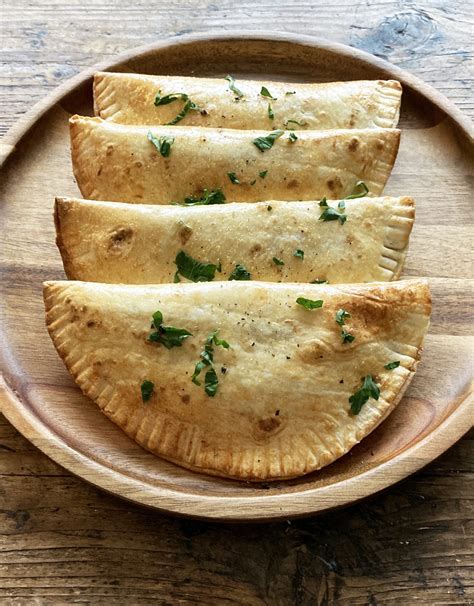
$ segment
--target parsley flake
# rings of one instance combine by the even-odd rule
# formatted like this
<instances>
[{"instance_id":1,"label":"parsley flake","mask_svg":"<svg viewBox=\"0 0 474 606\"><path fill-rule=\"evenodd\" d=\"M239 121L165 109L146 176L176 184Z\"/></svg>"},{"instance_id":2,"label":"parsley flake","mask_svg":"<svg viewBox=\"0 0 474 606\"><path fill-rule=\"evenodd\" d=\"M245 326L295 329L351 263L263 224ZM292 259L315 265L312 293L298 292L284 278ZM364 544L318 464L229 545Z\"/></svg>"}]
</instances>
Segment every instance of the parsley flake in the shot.
<instances>
[{"instance_id":1,"label":"parsley flake","mask_svg":"<svg viewBox=\"0 0 474 606\"><path fill-rule=\"evenodd\" d=\"M292 255L303 260L304 258L304 251L300 249L296 249Z\"/></svg>"},{"instance_id":2,"label":"parsley flake","mask_svg":"<svg viewBox=\"0 0 474 606\"><path fill-rule=\"evenodd\" d=\"M259 177L263 179L264 178L265 178L268 172L268 170L264 170L259 172Z\"/></svg>"},{"instance_id":3,"label":"parsley flake","mask_svg":"<svg viewBox=\"0 0 474 606\"><path fill-rule=\"evenodd\" d=\"M141 391L142 401L145 403L149 401L153 393L154 389L154 383L148 380L144 380L142 384L141 385Z\"/></svg>"},{"instance_id":4,"label":"parsley flake","mask_svg":"<svg viewBox=\"0 0 474 606\"><path fill-rule=\"evenodd\" d=\"M360 198L366 196L369 191L368 187L367 186L363 181L359 180L355 185L350 195L347 196L343 199L348 199L346 200Z\"/></svg>"},{"instance_id":5,"label":"parsley flake","mask_svg":"<svg viewBox=\"0 0 474 606\"><path fill-rule=\"evenodd\" d=\"M285 264L283 260L279 258L275 257L272 258L272 259L275 264L279 266L281 266Z\"/></svg>"},{"instance_id":6,"label":"parsley flake","mask_svg":"<svg viewBox=\"0 0 474 606\"><path fill-rule=\"evenodd\" d=\"M362 387L349 397L349 402L351 405L351 412L355 415L359 414L362 407L371 397L376 400L378 400L380 396L380 389L371 375L368 375L361 379L362 383Z\"/></svg>"},{"instance_id":7,"label":"parsley flake","mask_svg":"<svg viewBox=\"0 0 474 606\"><path fill-rule=\"evenodd\" d=\"M267 111L269 119L273 120L274 118L274 113L272 109L270 102L268 105Z\"/></svg>"},{"instance_id":8,"label":"parsley flake","mask_svg":"<svg viewBox=\"0 0 474 606\"><path fill-rule=\"evenodd\" d=\"M251 280L251 275L249 271L242 265L241 264L237 264L234 269L230 275L228 279L229 281L234 280Z\"/></svg>"},{"instance_id":9,"label":"parsley flake","mask_svg":"<svg viewBox=\"0 0 474 606\"><path fill-rule=\"evenodd\" d=\"M260 95L271 99L274 100L276 100L276 98L272 96L268 89L264 86L261 87Z\"/></svg>"},{"instance_id":10,"label":"parsley flake","mask_svg":"<svg viewBox=\"0 0 474 606\"><path fill-rule=\"evenodd\" d=\"M335 320L338 325L342 327L345 323L346 318L350 318L351 314L347 312L343 309L341 308L336 312L335 316Z\"/></svg>"},{"instance_id":11,"label":"parsley flake","mask_svg":"<svg viewBox=\"0 0 474 606\"><path fill-rule=\"evenodd\" d=\"M289 91L285 92L285 95L291 95L296 94L296 91Z\"/></svg>"},{"instance_id":12,"label":"parsley flake","mask_svg":"<svg viewBox=\"0 0 474 606\"><path fill-rule=\"evenodd\" d=\"M295 124L302 127L306 125L306 122L304 121L300 121L292 119L289 119L285 121L285 126L287 126L290 124Z\"/></svg>"},{"instance_id":13,"label":"parsley flake","mask_svg":"<svg viewBox=\"0 0 474 606\"><path fill-rule=\"evenodd\" d=\"M238 89L235 85L235 79L232 75L228 75L224 78L229 82L229 88L237 97L242 98L244 95L242 91Z\"/></svg>"},{"instance_id":14,"label":"parsley flake","mask_svg":"<svg viewBox=\"0 0 474 606\"><path fill-rule=\"evenodd\" d=\"M173 125L177 123L183 119L190 111L204 111L192 101L187 94L183 93L172 93L161 97L161 91L157 91L159 92L156 94L154 102L155 106L166 105L178 100L186 101L182 109L174 119L166 124Z\"/></svg>"},{"instance_id":15,"label":"parsley flake","mask_svg":"<svg viewBox=\"0 0 474 606\"><path fill-rule=\"evenodd\" d=\"M345 209L345 204L344 200L339 201L338 205L338 209L329 206L325 198L320 201L319 205L325 209L320 216L318 220L327 221L331 221L338 220L342 226L347 219L347 215L341 211Z\"/></svg>"},{"instance_id":16,"label":"parsley flake","mask_svg":"<svg viewBox=\"0 0 474 606\"><path fill-rule=\"evenodd\" d=\"M342 329L341 334L341 339L343 344L352 342L355 340L355 336L348 332L344 329Z\"/></svg>"},{"instance_id":17,"label":"parsley flake","mask_svg":"<svg viewBox=\"0 0 474 606\"><path fill-rule=\"evenodd\" d=\"M266 136L262 136L257 138L253 140L253 144L262 152L272 148L276 140L284 134L284 130L276 130Z\"/></svg>"},{"instance_id":18,"label":"parsley flake","mask_svg":"<svg viewBox=\"0 0 474 606\"><path fill-rule=\"evenodd\" d=\"M400 361L394 361L385 365L384 368L387 370L392 370L400 366Z\"/></svg>"},{"instance_id":19,"label":"parsley flake","mask_svg":"<svg viewBox=\"0 0 474 606\"><path fill-rule=\"evenodd\" d=\"M163 157L167 157L170 155L171 147L175 140L174 137L169 137L163 136L158 139L152 132L150 129L147 134L147 139L154 145L157 150Z\"/></svg>"},{"instance_id":20,"label":"parsley flake","mask_svg":"<svg viewBox=\"0 0 474 606\"><path fill-rule=\"evenodd\" d=\"M204 190L201 196L192 196L186 197L182 203L178 202L174 202L171 204L189 206L202 205L223 204L226 202L226 198L224 194L221 189L213 190L204 189Z\"/></svg>"},{"instance_id":21,"label":"parsley flake","mask_svg":"<svg viewBox=\"0 0 474 606\"><path fill-rule=\"evenodd\" d=\"M200 354L200 361L197 362L194 372L191 378L192 382L199 386L202 385L198 378L202 370L207 367L210 367L206 373L205 378L205 383L204 388L207 395L214 397L217 391L218 383L218 378L213 366L214 360L214 345L221 346L225 349L230 349L230 344L226 341L217 337L218 330L216 330L208 336L205 342L203 351Z\"/></svg>"},{"instance_id":22,"label":"parsley flake","mask_svg":"<svg viewBox=\"0 0 474 606\"><path fill-rule=\"evenodd\" d=\"M156 311L152 317L152 324L151 328L156 330L150 334L148 338L149 341L159 343L163 345L168 349L175 347L182 346L182 342L192 334L188 330L169 326L163 326L163 316L160 311Z\"/></svg>"},{"instance_id":23,"label":"parsley flake","mask_svg":"<svg viewBox=\"0 0 474 606\"><path fill-rule=\"evenodd\" d=\"M310 282L312 284L321 284L328 283L328 281L326 280L316 279Z\"/></svg>"},{"instance_id":24,"label":"parsley flake","mask_svg":"<svg viewBox=\"0 0 474 606\"><path fill-rule=\"evenodd\" d=\"M298 139L297 135L294 132L290 132L289 137L290 142L295 143Z\"/></svg>"},{"instance_id":25,"label":"parsley flake","mask_svg":"<svg viewBox=\"0 0 474 606\"><path fill-rule=\"evenodd\" d=\"M235 172L228 172L227 175L232 183L235 184L241 184L240 180L237 177Z\"/></svg>"},{"instance_id":26,"label":"parsley flake","mask_svg":"<svg viewBox=\"0 0 474 606\"><path fill-rule=\"evenodd\" d=\"M183 277L195 282L213 281L217 268L217 264L207 263L203 263L195 259L183 251L180 251L176 256L175 261L177 268L177 272Z\"/></svg>"},{"instance_id":27,"label":"parsley flake","mask_svg":"<svg viewBox=\"0 0 474 606\"><path fill-rule=\"evenodd\" d=\"M300 297L296 299L296 303L300 305L306 309L311 310L315 309L320 308L323 306L323 300L313 300L302 297Z\"/></svg>"}]
</instances>

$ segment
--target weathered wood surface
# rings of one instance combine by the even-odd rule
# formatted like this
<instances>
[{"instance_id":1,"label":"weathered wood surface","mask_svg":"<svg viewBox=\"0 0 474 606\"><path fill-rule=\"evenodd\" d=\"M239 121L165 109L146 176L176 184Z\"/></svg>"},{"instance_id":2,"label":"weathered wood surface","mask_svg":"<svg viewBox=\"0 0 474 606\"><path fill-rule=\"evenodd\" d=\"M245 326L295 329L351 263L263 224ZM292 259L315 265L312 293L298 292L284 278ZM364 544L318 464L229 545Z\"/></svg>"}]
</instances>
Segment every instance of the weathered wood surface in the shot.
<instances>
[{"instance_id":1,"label":"weathered wood surface","mask_svg":"<svg viewBox=\"0 0 474 606\"><path fill-rule=\"evenodd\" d=\"M38 452L4 420L0 425L0 484L1 534L0 601L11 604L51 603L138 604L156 603L335 604L469 604L474 600L472 521L473 475L473 436L465 438L426 470L368 502L321 517L284 524L230 526L172 519L110 497L71 476ZM23 4L2 3L3 52L0 125L3 132L33 103L61 81L94 62L131 47L176 33L245 27L250 30L272 28L324 36L368 50L412 71L442 91L470 116L474 114L472 99L472 48L469 3L430 2L422 9L396 2L354 3L345 0L337 3L234 3L170 2L157 6L150 2L130 3L95 2L58 6L43 2Z\"/></svg>"}]
</instances>

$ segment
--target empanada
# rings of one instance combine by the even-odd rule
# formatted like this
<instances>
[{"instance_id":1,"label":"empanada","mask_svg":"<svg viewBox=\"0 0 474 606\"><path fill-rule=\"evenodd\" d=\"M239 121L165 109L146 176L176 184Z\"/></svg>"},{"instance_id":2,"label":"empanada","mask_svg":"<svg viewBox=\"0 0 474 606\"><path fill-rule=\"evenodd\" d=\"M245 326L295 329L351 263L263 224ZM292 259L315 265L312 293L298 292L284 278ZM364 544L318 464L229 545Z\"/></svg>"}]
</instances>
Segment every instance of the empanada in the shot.
<instances>
[{"instance_id":1,"label":"empanada","mask_svg":"<svg viewBox=\"0 0 474 606\"><path fill-rule=\"evenodd\" d=\"M99 405L102 411L136 441L151 452L193 470L245 480L273 480L299 476L321 468L344 454L376 427L395 407L414 374L429 321L430 295L426 280L414 280L397 282L334 286L251 282L229 282L148 286L112 285L83 282L46 282L44 288L47 327L57 350L80 388Z\"/></svg>"},{"instance_id":2,"label":"empanada","mask_svg":"<svg viewBox=\"0 0 474 606\"><path fill-rule=\"evenodd\" d=\"M371 195L380 195L391 171L398 150L400 131L393 129L379 129L327 131L300 131L297 136L287 131L257 131L175 126L129 126L110 123L97 118L73 116L70 120L73 169L84 198L139 203L166 204L183 201L186 197L202 195L203 191L221 190L229 201L250 202L272 199L287 200L314 200L325 196L334 200L349 195L359 180L365 181Z\"/></svg>"},{"instance_id":3,"label":"empanada","mask_svg":"<svg viewBox=\"0 0 474 606\"><path fill-rule=\"evenodd\" d=\"M219 128L254 129L291 128L297 129L371 128L375 127L394 128L398 122L402 89L399 82L378 80L323 83L292 83L265 81L236 80L221 78L203 78L176 76L154 76L138 74L101 72L94 75L94 102L96 115L104 119L123 124L166 124L174 120L190 99L199 109L189 110L179 124Z\"/></svg>"},{"instance_id":4,"label":"empanada","mask_svg":"<svg viewBox=\"0 0 474 606\"><path fill-rule=\"evenodd\" d=\"M172 282L177 271L176 256L182 251L197 260L220 264L220 271L214 271L214 280L228 280L237 265L244 266L253 280L293 282L311 282L318 279L334 283L386 281L399 277L406 251L414 217L414 202L410 197L396 198L385 197L352 199L344 202L345 208L338 210L341 220L321 221L325 208L316 202L292 202L278 201L189 207L138 205L57 198L55 210L57 241L69 279L112 283L153 284ZM338 209L338 202L330 202L328 208Z\"/></svg>"}]
</instances>

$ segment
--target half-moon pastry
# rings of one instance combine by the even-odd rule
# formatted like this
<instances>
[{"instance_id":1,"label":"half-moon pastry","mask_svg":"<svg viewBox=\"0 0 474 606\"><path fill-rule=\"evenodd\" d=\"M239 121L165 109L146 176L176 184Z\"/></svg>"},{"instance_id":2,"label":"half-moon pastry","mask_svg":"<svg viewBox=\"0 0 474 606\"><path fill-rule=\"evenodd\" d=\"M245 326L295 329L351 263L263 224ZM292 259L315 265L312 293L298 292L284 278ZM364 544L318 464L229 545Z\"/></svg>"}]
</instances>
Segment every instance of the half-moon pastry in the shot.
<instances>
[{"instance_id":1,"label":"half-moon pastry","mask_svg":"<svg viewBox=\"0 0 474 606\"><path fill-rule=\"evenodd\" d=\"M430 295L426 280L414 280L364 285L313 285L254 282L217 282L147 286L115 285L84 282L47 282L44 286L47 326L56 349L79 387L129 436L151 452L193 470L245 480L271 480L295 477L322 468L347 452L375 428L396 406L415 372L430 314Z\"/></svg>"},{"instance_id":2,"label":"half-moon pastry","mask_svg":"<svg viewBox=\"0 0 474 606\"><path fill-rule=\"evenodd\" d=\"M332 284L391 280L399 277L407 249L414 218L414 201L410 198L365 198L320 204L316 202L293 202L279 201L201 206L197 207L140 205L57 198L55 212L57 240L67 276L71 279L112 283L143 284L171 283L174 279L187 280L179 271L177 256L183 253L197 261L214 264L213 280L219 281L232 279L236 266L244 267L249 275L242 274L240 278L277 282L311 282L315 280L325 280ZM328 207L335 212L326 217Z\"/></svg>"},{"instance_id":3,"label":"half-moon pastry","mask_svg":"<svg viewBox=\"0 0 474 606\"><path fill-rule=\"evenodd\" d=\"M334 199L349 196L358 180L365 182L371 195L380 195L391 171L398 150L400 131L393 129L314 131L291 132L282 130L260 131L171 126L131 126L112 123L96 118L73 116L70 120L73 169L78 185L84 198L139 203L168 204L203 195L205 191L220 190L229 201L250 202L273 199L286 200L314 200L324 196Z\"/></svg>"},{"instance_id":4,"label":"half-moon pastry","mask_svg":"<svg viewBox=\"0 0 474 606\"><path fill-rule=\"evenodd\" d=\"M243 129L263 129L284 128L316 130L347 128L394 128L398 122L402 90L399 81L365 80L346 82L316 83L291 83L268 81L235 80L230 76L226 78L203 78L176 76L155 76L138 74L98 72L94 77L94 105L97 116L117 123L155 125L171 123L181 113L187 104L193 103L196 109L189 109L179 121L180 125Z\"/></svg>"}]
</instances>

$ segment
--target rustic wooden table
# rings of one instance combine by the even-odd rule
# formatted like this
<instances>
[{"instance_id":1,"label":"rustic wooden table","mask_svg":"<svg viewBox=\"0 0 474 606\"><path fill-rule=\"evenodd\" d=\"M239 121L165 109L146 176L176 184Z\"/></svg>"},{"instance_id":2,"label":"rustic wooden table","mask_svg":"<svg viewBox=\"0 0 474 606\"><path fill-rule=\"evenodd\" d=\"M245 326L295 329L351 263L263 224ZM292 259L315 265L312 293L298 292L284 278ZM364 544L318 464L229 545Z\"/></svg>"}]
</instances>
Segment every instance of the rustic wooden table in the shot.
<instances>
[{"instance_id":1,"label":"rustic wooden table","mask_svg":"<svg viewBox=\"0 0 474 606\"><path fill-rule=\"evenodd\" d=\"M108 496L67 473L35 449L1 417L0 422L0 603L5 604L198 604L400 604L474 604L473 543L473 434L466 436L446 454L423 471L367 502L316 518L269 525L224 525L170 518ZM369 51L413 72L435 86L472 118L474 111L472 88L473 48L469 1L430 0L419 8L414 2L339 0L205 2L201 0L154 2L145 0L129 3L119 0L53 2L45 0L1 0L2 40L0 103L0 130L2 134L33 104L53 88L83 68L126 49L169 36L201 31L243 28L258 30L277 29L321 36Z\"/></svg>"}]
</instances>

